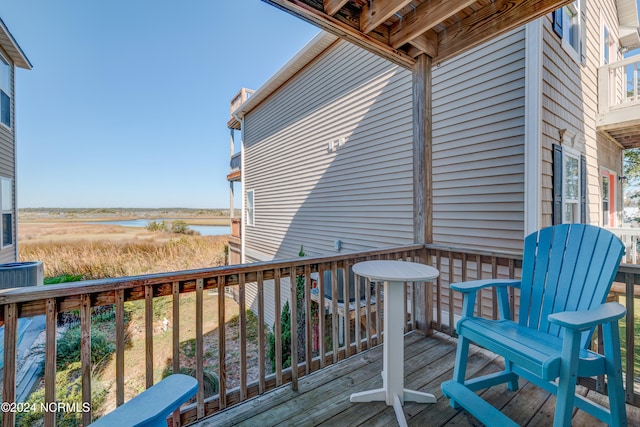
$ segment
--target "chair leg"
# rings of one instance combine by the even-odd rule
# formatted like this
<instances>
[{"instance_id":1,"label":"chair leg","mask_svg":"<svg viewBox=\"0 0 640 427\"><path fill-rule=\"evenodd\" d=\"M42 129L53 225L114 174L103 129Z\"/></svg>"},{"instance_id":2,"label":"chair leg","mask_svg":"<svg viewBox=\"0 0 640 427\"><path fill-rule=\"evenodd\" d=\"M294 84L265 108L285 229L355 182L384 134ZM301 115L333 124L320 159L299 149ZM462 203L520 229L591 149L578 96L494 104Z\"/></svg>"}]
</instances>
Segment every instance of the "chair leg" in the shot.
<instances>
[{"instance_id":1,"label":"chair leg","mask_svg":"<svg viewBox=\"0 0 640 427\"><path fill-rule=\"evenodd\" d=\"M511 380L507 382L509 390L514 391L518 390L519 386L517 376L516 376ZM513 364L514 363L509 360L505 359L505 372L513 373Z\"/></svg>"},{"instance_id":2,"label":"chair leg","mask_svg":"<svg viewBox=\"0 0 640 427\"><path fill-rule=\"evenodd\" d=\"M463 385L465 380L467 363L468 353L470 341L465 337L460 335L458 338L458 343L456 353L456 361L454 367L453 381L454 381ZM462 408L454 399L450 399L450 406L455 409Z\"/></svg>"},{"instance_id":3,"label":"chair leg","mask_svg":"<svg viewBox=\"0 0 640 427\"><path fill-rule=\"evenodd\" d=\"M556 400L556 405L554 417L554 427L570 427L572 418L575 399L575 390L577 379L577 371L581 336L579 332L565 329L562 352L562 357Z\"/></svg>"},{"instance_id":4,"label":"chair leg","mask_svg":"<svg viewBox=\"0 0 640 427\"><path fill-rule=\"evenodd\" d=\"M603 330L604 352L606 361L608 394L609 398L611 420L610 425L615 426L627 426L625 397L622 380L622 372L619 333L617 322L611 322L603 325Z\"/></svg>"}]
</instances>

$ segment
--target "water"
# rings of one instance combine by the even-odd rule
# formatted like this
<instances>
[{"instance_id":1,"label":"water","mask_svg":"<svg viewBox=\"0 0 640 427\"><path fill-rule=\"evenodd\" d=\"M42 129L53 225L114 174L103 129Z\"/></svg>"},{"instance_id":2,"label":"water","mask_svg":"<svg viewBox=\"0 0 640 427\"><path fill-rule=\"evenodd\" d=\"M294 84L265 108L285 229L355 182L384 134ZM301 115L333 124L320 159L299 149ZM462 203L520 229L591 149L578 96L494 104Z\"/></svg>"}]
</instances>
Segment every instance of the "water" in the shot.
<instances>
[{"instance_id":1,"label":"water","mask_svg":"<svg viewBox=\"0 0 640 427\"><path fill-rule=\"evenodd\" d=\"M137 219L133 220L102 221L90 222L96 224L119 225L129 227L134 227L145 228L150 222L171 221L180 220L184 221L184 219ZM230 226L200 225L189 225L188 228L197 232L204 236L217 235L226 235L231 233Z\"/></svg>"}]
</instances>

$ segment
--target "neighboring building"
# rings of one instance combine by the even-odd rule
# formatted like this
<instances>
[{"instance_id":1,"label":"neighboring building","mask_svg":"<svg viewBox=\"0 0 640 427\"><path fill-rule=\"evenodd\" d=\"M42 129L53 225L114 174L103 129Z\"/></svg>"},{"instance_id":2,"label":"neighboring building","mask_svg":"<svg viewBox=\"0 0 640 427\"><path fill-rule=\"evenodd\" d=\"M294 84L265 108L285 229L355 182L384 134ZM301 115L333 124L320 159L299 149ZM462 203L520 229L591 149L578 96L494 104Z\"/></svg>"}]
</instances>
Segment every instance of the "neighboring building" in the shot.
<instances>
[{"instance_id":1,"label":"neighboring building","mask_svg":"<svg viewBox=\"0 0 640 427\"><path fill-rule=\"evenodd\" d=\"M433 68L433 131L432 170L434 243L448 246L505 251L521 251L524 236L539 228L561 222L584 222L609 227L621 226L623 212L622 179L623 149L640 146L640 101L637 81L628 83L607 68L619 65L624 51L640 47L636 0L579 1ZM322 32L265 84L235 109L229 127L241 131L242 149L233 155L231 179L242 184L242 220L235 240L231 242L232 263L296 257L302 244L307 255L324 255L414 243L412 120L412 72L340 39ZM615 70L640 66L640 56Z\"/></svg>"},{"instance_id":2,"label":"neighboring building","mask_svg":"<svg viewBox=\"0 0 640 427\"><path fill-rule=\"evenodd\" d=\"M0 226L1 231L0 248L0 264L17 261L18 254L17 245L16 161L16 133L15 104L15 71L16 67L31 69L32 65L11 34L2 20L0 18Z\"/></svg>"}]
</instances>

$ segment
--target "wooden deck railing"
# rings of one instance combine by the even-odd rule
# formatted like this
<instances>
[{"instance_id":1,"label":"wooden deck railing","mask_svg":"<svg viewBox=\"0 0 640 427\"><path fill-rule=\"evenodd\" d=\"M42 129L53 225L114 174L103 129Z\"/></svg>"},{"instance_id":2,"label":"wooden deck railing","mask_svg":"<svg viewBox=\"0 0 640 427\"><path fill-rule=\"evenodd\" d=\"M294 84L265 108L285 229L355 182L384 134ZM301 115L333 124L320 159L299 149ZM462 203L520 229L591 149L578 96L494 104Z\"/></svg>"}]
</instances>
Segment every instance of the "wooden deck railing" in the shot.
<instances>
[{"instance_id":1,"label":"wooden deck railing","mask_svg":"<svg viewBox=\"0 0 640 427\"><path fill-rule=\"evenodd\" d=\"M154 305L162 296L171 299L172 359L170 363L174 372L180 370L180 319L184 312L179 300L187 294L195 295L195 333L196 377L201 385L196 401L174 415L174 425L187 424L288 382L296 389L298 378L379 344L383 340L382 313L375 305L381 295L381 285L365 286L363 296L360 286L355 286L354 302L351 307L324 298L325 271L330 271L332 295L337 295L338 272L348 272L353 263L373 259L399 259L423 262L438 268L442 274L432 285L410 284L406 286L406 330L421 328L422 317L432 328L455 336L453 326L460 312L460 297L449 293L449 282L499 276L517 278L520 272L520 254L477 251L433 245L410 246L319 258L309 258L104 280L12 290L0 292L0 322L5 326L4 347L3 402L15 402L17 318L42 314L46 315L46 351L44 371L45 403L56 402L56 338L58 312L80 310L82 401L91 403L91 314L94 307L114 305L115 309L115 392L118 405L125 402L125 302L144 300L145 383L148 388L154 381L154 369L170 362L154 359L153 344ZM231 356L227 350L230 343L227 334L229 317L222 302L217 304L217 341L219 393L210 397L204 397L205 347L205 292L219 301L232 294L239 307L238 359L239 386L228 387ZM264 327L271 329L266 306L272 306L272 319L280 319L284 299L301 302L300 308L290 310L291 342L290 352L296 368L283 368L282 326L280 321L274 321L275 369L272 373L267 365L268 338ZM634 298L627 298L626 369L627 402L638 405L640 400L634 391L634 345L633 322ZM257 316L257 358L247 353L247 311L249 307ZM633 295L634 285L640 284L640 267L623 265L618 277L625 282L627 296ZM487 317L496 317L495 293L486 289L479 299L477 311ZM15 414L6 411L3 415L3 426L15 425ZM45 413L45 426L55 425L55 413ZM82 413L84 426L92 420L92 410ZM515 292L510 300L514 308L519 302ZM344 301L350 301L349 288L345 286ZM302 285L300 298L296 292L296 281ZM589 387L598 388L602 384L594 381Z\"/></svg>"}]
</instances>

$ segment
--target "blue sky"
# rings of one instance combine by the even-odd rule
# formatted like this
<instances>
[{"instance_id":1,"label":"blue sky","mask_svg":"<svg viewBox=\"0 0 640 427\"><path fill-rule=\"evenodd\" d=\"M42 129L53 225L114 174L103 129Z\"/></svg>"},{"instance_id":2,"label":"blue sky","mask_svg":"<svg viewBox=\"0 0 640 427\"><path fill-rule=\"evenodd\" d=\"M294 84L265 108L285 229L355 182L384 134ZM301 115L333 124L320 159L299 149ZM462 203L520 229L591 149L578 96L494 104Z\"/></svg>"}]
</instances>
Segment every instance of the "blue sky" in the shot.
<instances>
[{"instance_id":1,"label":"blue sky","mask_svg":"<svg viewBox=\"0 0 640 427\"><path fill-rule=\"evenodd\" d=\"M16 76L16 111L18 147L18 207L180 207L225 208L229 206L229 186L225 178L229 170L229 101L241 87L256 89L283 65L318 32L317 28L258 0L156 0L152 1L130 0L22 0L2 3L0 15L32 63L33 70L18 69Z\"/></svg>"}]
</instances>

